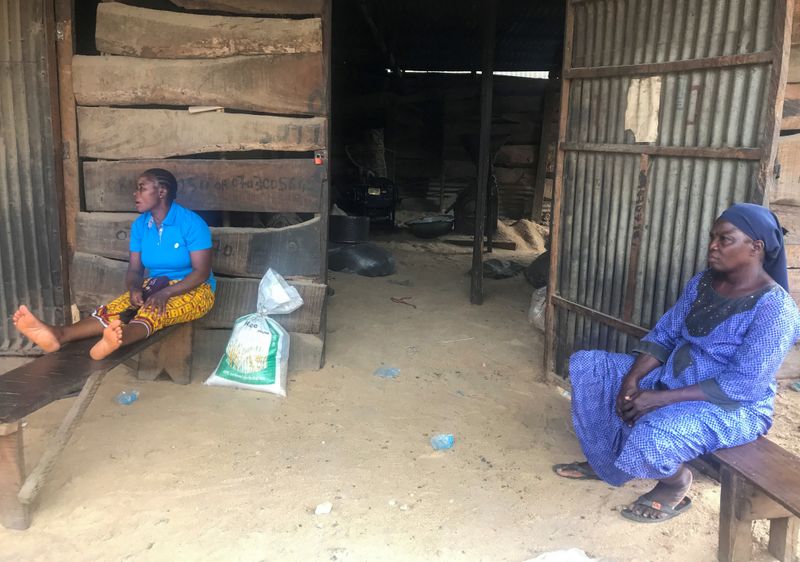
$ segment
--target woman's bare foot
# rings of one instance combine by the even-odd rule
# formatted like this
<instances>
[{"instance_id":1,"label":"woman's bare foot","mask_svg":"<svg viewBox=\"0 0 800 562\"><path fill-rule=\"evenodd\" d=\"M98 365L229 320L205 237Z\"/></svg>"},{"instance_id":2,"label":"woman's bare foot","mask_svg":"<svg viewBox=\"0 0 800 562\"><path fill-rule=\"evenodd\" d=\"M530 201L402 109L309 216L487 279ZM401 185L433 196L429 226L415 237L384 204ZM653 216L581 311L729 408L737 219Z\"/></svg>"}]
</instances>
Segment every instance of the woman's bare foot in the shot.
<instances>
[{"instance_id":1,"label":"woman's bare foot","mask_svg":"<svg viewBox=\"0 0 800 562\"><path fill-rule=\"evenodd\" d=\"M21 305L18 310L12 317L14 325L20 332L46 352L49 353L60 350L61 344L52 326L46 324L34 316L25 305Z\"/></svg>"},{"instance_id":2,"label":"woman's bare foot","mask_svg":"<svg viewBox=\"0 0 800 562\"><path fill-rule=\"evenodd\" d=\"M90 351L90 356L95 360L99 360L103 359L121 347L123 334L120 320L114 320L104 329L102 338L94 345Z\"/></svg>"}]
</instances>

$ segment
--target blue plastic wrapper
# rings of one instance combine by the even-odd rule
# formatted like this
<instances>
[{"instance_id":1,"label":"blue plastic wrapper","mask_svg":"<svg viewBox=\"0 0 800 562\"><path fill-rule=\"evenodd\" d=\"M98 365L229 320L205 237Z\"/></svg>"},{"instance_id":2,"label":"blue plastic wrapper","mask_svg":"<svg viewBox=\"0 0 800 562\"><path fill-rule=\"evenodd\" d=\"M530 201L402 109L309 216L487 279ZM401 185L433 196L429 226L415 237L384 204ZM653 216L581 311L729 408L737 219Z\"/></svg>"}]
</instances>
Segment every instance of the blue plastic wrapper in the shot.
<instances>
[{"instance_id":1,"label":"blue plastic wrapper","mask_svg":"<svg viewBox=\"0 0 800 562\"><path fill-rule=\"evenodd\" d=\"M452 448L454 444L454 434L438 434L430 438L431 445L434 450L444 450Z\"/></svg>"},{"instance_id":2,"label":"blue plastic wrapper","mask_svg":"<svg viewBox=\"0 0 800 562\"><path fill-rule=\"evenodd\" d=\"M400 369L392 367L380 367L372 374L384 378L394 378L398 377L400 373Z\"/></svg>"}]
</instances>

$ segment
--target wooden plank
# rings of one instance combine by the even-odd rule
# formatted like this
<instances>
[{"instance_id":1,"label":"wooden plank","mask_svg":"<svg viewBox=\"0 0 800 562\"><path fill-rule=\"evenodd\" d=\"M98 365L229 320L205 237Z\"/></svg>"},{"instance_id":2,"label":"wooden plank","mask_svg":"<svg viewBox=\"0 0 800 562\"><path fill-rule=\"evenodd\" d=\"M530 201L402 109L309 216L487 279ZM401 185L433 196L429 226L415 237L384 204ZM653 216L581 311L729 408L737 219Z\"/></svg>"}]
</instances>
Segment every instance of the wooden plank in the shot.
<instances>
[{"instance_id":1,"label":"wooden plank","mask_svg":"<svg viewBox=\"0 0 800 562\"><path fill-rule=\"evenodd\" d=\"M788 83L795 83L800 82L800 44L793 45L790 53L788 75Z\"/></svg>"},{"instance_id":2,"label":"wooden plank","mask_svg":"<svg viewBox=\"0 0 800 562\"><path fill-rule=\"evenodd\" d=\"M24 530L30 526L30 511L28 506L20 502L17 495L24 479L23 432L21 425L17 424L17 431L0 436L0 525L9 529Z\"/></svg>"},{"instance_id":3,"label":"wooden plank","mask_svg":"<svg viewBox=\"0 0 800 562\"><path fill-rule=\"evenodd\" d=\"M165 168L172 172L178 180L178 203L194 210L214 210L268 212L300 212L321 213L321 194L325 173L325 167L315 165L312 158L299 159L251 160L152 160L105 162L85 162L83 166L86 207L88 211L131 211L134 185L138 175L149 168Z\"/></svg>"},{"instance_id":4,"label":"wooden plank","mask_svg":"<svg viewBox=\"0 0 800 562\"><path fill-rule=\"evenodd\" d=\"M560 149L566 151L592 152L628 154L645 154L658 156L727 159L760 160L763 151L759 148L727 147L722 148L663 146L643 144L621 144L599 143L567 142L560 142Z\"/></svg>"},{"instance_id":5,"label":"wooden plank","mask_svg":"<svg viewBox=\"0 0 800 562\"><path fill-rule=\"evenodd\" d=\"M323 340L319 335L290 332L289 362L288 367L290 373L319 370L323 359L324 344ZM195 364L201 366L206 369L202 376L207 377L211 371L210 366L216 367L224 352L231 335L231 329L198 329L195 334L194 346Z\"/></svg>"},{"instance_id":6,"label":"wooden plank","mask_svg":"<svg viewBox=\"0 0 800 562\"><path fill-rule=\"evenodd\" d=\"M760 438L755 441L738 447L714 451L713 456L762 490L775 501L787 509L796 516L800 516L800 458L765 438Z\"/></svg>"},{"instance_id":7,"label":"wooden plank","mask_svg":"<svg viewBox=\"0 0 800 562\"><path fill-rule=\"evenodd\" d=\"M74 56L73 61L73 86L77 104L93 106L155 105L198 106L221 106L225 108L269 113L307 115L321 115L326 113L326 85L323 80L321 53L231 57L222 59L198 60L174 60L111 56Z\"/></svg>"},{"instance_id":8,"label":"wooden plank","mask_svg":"<svg viewBox=\"0 0 800 562\"><path fill-rule=\"evenodd\" d=\"M326 120L320 117L296 118L259 115L216 113L190 114L186 111L159 109L127 109L92 107L81 107L77 110L80 133L80 157L104 159L134 159L161 158L198 153L257 150L290 151L308 151L323 148L326 136Z\"/></svg>"},{"instance_id":9,"label":"wooden plank","mask_svg":"<svg viewBox=\"0 0 800 562\"><path fill-rule=\"evenodd\" d=\"M215 304L209 314L198 322L199 326L205 328L227 328L232 326L237 318L256 311L257 296L259 279L218 279ZM297 288L304 302L301 308L291 314L271 316L288 331L313 334L320 334L323 312L326 302L327 285L295 280L290 283Z\"/></svg>"},{"instance_id":10,"label":"wooden plank","mask_svg":"<svg viewBox=\"0 0 800 562\"><path fill-rule=\"evenodd\" d=\"M101 3L97 7L96 46L101 53L154 58L216 58L229 56L289 53L321 53L322 45L321 23L319 18L299 19L249 18L199 15L141 8L115 3Z\"/></svg>"},{"instance_id":11,"label":"wooden plank","mask_svg":"<svg viewBox=\"0 0 800 562\"><path fill-rule=\"evenodd\" d=\"M564 77L570 79L584 79L654 75L679 72L688 72L737 66L764 64L773 62L773 51L763 51L754 53L721 56L698 59L690 59L675 61L612 66L576 67L563 70Z\"/></svg>"},{"instance_id":12,"label":"wooden plank","mask_svg":"<svg viewBox=\"0 0 800 562\"><path fill-rule=\"evenodd\" d=\"M82 253L75 253L71 269L73 288L78 307L84 312L93 310L97 306L119 296L125 290L124 278L128 263ZM198 322L198 327L213 328L230 328L237 318L256 311L256 305L259 279L218 278L215 303L210 313ZM274 318L288 331L319 334L326 301L327 286L304 280L288 280L299 292L304 301L304 306L289 315L275 315Z\"/></svg>"},{"instance_id":13,"label":"wooden plank","mask_svg":"<svg viewBox=\"0 0 800 562\"><path fill-rule=\"evenodd\" d=\"M778 138L777 162L780 166L779 175L769 196L770 204L782 204L800 206L800 134L784 136Z\"/></svg>"},{"instance_id":14,"label":"wooden plank","mask_svg":"<svg viewBox=\"0 0 800 562\"><path fill-rule=\"evenodd\" d=\"M261 278L266 270L270 267L285 276L319 276L320 244L320 217L299 224L279 229L211 227L213 244L212 269L217 274L233 276ZM126 213L79 213L77 220L77 251L118 260L127 260L129 256L129 238L131 222L139 215Z\"/></svg>"},{"instance_id":15,"label":"wooden plank","mask_svg":"<svg viewBox=\"0 0 800 562\"><path fill-rule=\"evenodd\" d=\"M223 12L237 14L268 15L318 15L322 13L323 0L169 0L174 4L185 9Z\"/></svg>"},{"instance_id":16,"label":"wooden plank","mask_svg":"<svg viewBox=\"0 0 800 562\"><path fill-rule=\"evenodd\" d=\"M559 126L555 114L558 108L559 90L557 84L552 84L545 97L543 111L543 125L537 160L536 178L530 216L535 223L542 223L543 204L545 195L545 185L547 177L547 163L550 146L557 139L558 133L553 131Z\"/></svg>"}]
</instances>

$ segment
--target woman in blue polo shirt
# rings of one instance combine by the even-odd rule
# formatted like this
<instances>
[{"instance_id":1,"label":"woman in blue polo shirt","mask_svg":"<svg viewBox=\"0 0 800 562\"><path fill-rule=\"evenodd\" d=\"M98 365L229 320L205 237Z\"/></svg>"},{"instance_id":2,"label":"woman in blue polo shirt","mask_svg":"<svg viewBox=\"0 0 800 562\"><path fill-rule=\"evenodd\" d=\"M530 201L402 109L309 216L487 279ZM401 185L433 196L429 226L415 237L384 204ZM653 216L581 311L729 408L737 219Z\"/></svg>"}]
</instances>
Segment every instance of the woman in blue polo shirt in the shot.
<instances>
[{"instance_id":1,"label":"woman in blue polo shirt","mask_svg":"<svg viewBox=\"0 0 800 562\"><path fill-rule=\"evenodd\" d=\"M171 325L195 320L207 314L214 304L215 279L211 270L211 237L209 228L200 216L176 203L177 182L172 173L163 169L150 169L138 177L134 197L136 209L140 214L131 227L129 265L125 280L127 292L111 302L96 309L92 316L68 326L52 326L39 321L23 304L12 318L17 329L46 352L56 351L65 343L92 337L103 336L89 352L93 359L103 359L120 347L148 337L156 331Z\"/></svg>"}]
</instances>

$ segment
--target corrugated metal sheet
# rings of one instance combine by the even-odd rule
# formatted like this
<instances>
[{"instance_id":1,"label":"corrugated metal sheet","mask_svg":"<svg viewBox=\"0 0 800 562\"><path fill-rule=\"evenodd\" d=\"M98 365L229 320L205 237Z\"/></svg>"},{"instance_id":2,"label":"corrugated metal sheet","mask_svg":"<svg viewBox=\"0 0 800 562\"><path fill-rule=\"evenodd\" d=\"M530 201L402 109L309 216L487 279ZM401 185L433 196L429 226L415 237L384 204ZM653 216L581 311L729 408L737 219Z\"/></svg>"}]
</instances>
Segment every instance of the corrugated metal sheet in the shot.
<instances>
[{"instance_id":1,"label":"corrugated metal sheet","mask_svg":"<svg viewBox=\"0 0 800 562\"><path fill-rule=\"evenodd\" d=\"M589 0L570 4L573 11L572 58L568 67L582 69L569 80L568 116L563 137L563 166L556 294L567 301L639 327L650 328L673 303L690 277L705 266L708 233L715 217L734 201L760 200L756 186L759 167L772 140L768 130L770 99L771 61L768 56L776 29L775 8L782 0ZM653 75L662 77L657 137L652 147L762 148L761 156L742 151L738 154L665 154L656 150L646 156L638 154L625 118L631 80ZM596 347L625 352L634 339L596 319L601 316L575 312L562 302L556 309L556 369L563 374L569 353L577 349ZM712 58L763 53L759 61L708 63L708 67L676 72L675 68L647 73L640 66L624 76L624 70L601 72L585 69ZM608 146L628 144L631 154ZM636 221L637 204L641 222Z\"/></svg>"},{"instance_id":2,"label":"corrugated metal sheet","mask_svg":"<svg viewBox=\"0 0 800 562\"><path fill-rule=\"evenodd\" d=\"M37 0L0 0L0 279L0 354L19 353L30 351L19 338L10 317L20 304L27 304L33 312L48 322L64 322L64 300L62 288L61 242L53 144L51 107L45 37L44 3Z\"/></svg>"}]
</instances>

